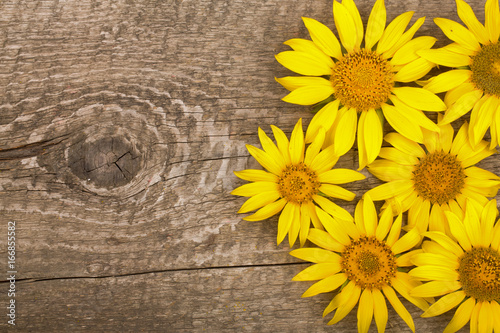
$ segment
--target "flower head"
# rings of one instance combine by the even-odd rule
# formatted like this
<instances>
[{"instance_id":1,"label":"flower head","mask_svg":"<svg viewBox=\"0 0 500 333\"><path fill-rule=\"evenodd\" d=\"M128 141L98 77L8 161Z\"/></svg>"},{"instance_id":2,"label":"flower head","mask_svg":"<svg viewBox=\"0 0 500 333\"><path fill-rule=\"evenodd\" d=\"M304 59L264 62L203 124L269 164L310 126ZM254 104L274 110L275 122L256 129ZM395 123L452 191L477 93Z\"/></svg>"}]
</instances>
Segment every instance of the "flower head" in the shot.
<instances>
[{"instance_id":1,"label":"flower head","mask_svg":"<svg viewBox=\"0 0 500 333\"><path fill-rule=\"evenodd\" d=\"M253 214L244 218L244 220L253 221L263 220L281 212L279 219L277 241L279 245L288 233L290 246L294 244L299 235L301 246L305 243L310 227L311 221L316 228L323 228L316 214L315 206L319 205L321 209L335 216L346 219L352 218L348 212L328 199L328 197L350 200L354 200L355 194L337 185L366 178L360 173L347 169L332 169L338 159L331 147L321 151L325 135L324 129L320 131L305 151L304 135L300 118L292 132L290 142L284 133L277 127L271 126L277 145L259 128L258 133L263 150L247 144L248 152L268 171L248 169L235 173L239 178L252 182L234 189L231 193L235 195L250 197L240 209L238 213L246 213L257 209Z\"/></svg>"},{"instance_id":2,"label":"flower head","mask_svg":"<svg viewBox=\"0 0 500 333\"><path fill-rule=\"evenodd\" d=\"M294 51L285 51L276 55L276 59L285 67L304 76L277 78L278 82L291 91L283 100L290 103L309 105L320 103L324 105L312 120L306 134L306 142L311 142L321 126L328 132L324 145L334 145L336 155L341 156L351 148L357 135L360 169L375 160L381 148L383 134L382 125L379 113L383 114L392 127L406 137L418 142L423 142L423 128L433 131L440 131L434 122L428 119L421 110L434 111L444 111L445 105L437 96L425 89L414 87L398 87L398 82L412 82L424 76L435 64L417 55L416 51L429 49L436 42L434 37L423 36L412 39L414 34L424 22L424 18L418 19L411 28L404 32L414 12L407 12L397 16L386 28L386 12L383 0L377 0L371 12L365 34L359 12L353 0L343 0L342 3L333 2L333 13L341 44L329 28L314 19L304 17L303 21L310 34L312 41L303 39L292 39L285 42Z\"/></svg>"},{"instance_id":3,"label":"flower head","mask_svg":"<svg viewBox=\"0 0 500 333\"><path fill-rule=\"evenodd\" d=\"M411 290L409 294L417 297L431 297L442 296L437 302L433 304L424 312L423 317L437 316L458 306L454 316L443 332L455 332L470 321L471 332L492 332L493 327L496 332L500 327L500 304L500 223L495 222L498 212L496 205L496 200L492 200L484 208L471 201L467 203L466 211L463 217L457 215L452 212L446 212L447 217L453 238L440 232L435 231L424 233L431 241L424 241L422 246L423 252L413 255L411 260L417 267L410 271L409 275L419 280L428 282Z\"/></svg>"},{"instance_id":4,"label":"flower head","mask_svg":"<svg viewBox=\"0 0 500 333\"><path fill-rule=\"evenodd\" d=\"M448 108L441 123L449 123L457 119L472 109L470 120L469 135L470 142L474 145L478 144L485 134L488 128L490 129L492 148L500 143L500 14L498 0L487 0L485 7L485 25L480 23L469 5L464 0L456 0L458 15L467 27L446 18L435 18L435 22L453 43L440 49L422 50L417 53L424 58L437 64L455 68L430 79L424 88L434 93L446 92L445 101Z\"/></svg>"},{"instance_id":5,"label":"flower head","mask_svg":"<svg viewBox=\"0 0 500 333\"><path fill-rule=\"evenodd\" d=\"M496 152L488 148L487 141L482 141L476 146L472 146L468 139L468 124L464 123L453 140L454 130L450 124L440 125L440 133L425 131L424 147L396 133L388 133L384 139L393 147L383 147L380 154L381 159L374 161L368 168L370 172L380 179L387 182L372 189L367 192L374 200L386 200L395 210L408 211L408 223L410 227L417 226L420 231L433 230L448 232L448 228L445 217L444 212L451 211L462 215L466 200L471 199L484 206L488 201L487 197L494 197L500 186L500 177L488 171L473 165Z\"/></svg>"},{"instance_id":6,"label":"flower head","mask_svg":"<svg viewBox=\"0 0 500 333\"><path fill-rule=\"evenodd\" d=\"M429 306L423 298L410 296L409 290L421 284L411 278L401 268L411 266L409 259L415 251L407 252L422 240L417 228L400 237L402 217L400 213L393 224L393 215L389 210L385 210L379 220L371 197L366 197L357 204L354 222L332 217L327 213L318 209L317 214L327 231L311 229L308 239L321 248L302 248L289 252L292 256L315 263L295 276L292 280L299 281L319 280L304 292L303 298L331 291L338 291L324 311L323 316L335 310L334 318L327 324L335 324L345 317L359 301L358 312L358 332L367 332L373 316L380 333L384 331L387 321L387 310L386 299L414 332L415 328L412 317L397 297L395 291L420 308L426 310Z\"/></svg>"}]
</instances>

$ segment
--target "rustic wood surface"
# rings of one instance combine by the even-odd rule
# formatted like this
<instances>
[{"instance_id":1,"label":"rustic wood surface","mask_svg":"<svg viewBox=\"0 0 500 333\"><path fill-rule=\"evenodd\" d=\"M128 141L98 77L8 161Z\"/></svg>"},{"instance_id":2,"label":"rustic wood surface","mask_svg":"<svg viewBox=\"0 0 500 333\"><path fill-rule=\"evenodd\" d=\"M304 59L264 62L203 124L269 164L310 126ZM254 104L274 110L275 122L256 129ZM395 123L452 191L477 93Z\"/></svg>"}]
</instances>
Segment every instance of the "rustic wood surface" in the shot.
<instances>
[{"instance_id":1,"label":"rustic wood surface","mask_svg":"<svg viewBox=\"0 0 500 333\"><path fill-rule=\"evenodd\" d=\"M236 212L245 199L229 195L232 189L244 183L233 175L233 171L258 166L245 149L245 143L258 145L257 128L275 124L289 134L300 116L307 125L312 116L309 108L291 105L279 100L287 93L273 78L291 74L276 62L273 55L287 48L281 43L295 37L309 38L300 16L312 17L333 28L332 0L167 0L163 1L135 0L5 0L0 2L0 276L0 331L39 332L238 332L356 332L356 311L332 328L320 315L333 294L303 299L299 297L311 283L290 281L293 276L309 265L289 256L286 242L276 247L277 217L261 222L244 222ZM388 21L404 11L416 10L413 20L424 15L428 19L416 35L431 34L438 38L437 47L449 42L431 20L438 16L458 20L454 1L386 0ZM16 221L16 327L7 324L7 222ZM413 315L419 332L441 332L454 313L423 320L419 309L405 302ZM357 198L380 182L363 170L368 179L345 186L358 194L353 203L338 202L352 212ZM408 332L408 328L390 307L387 332ZM351 151L338 162L340 167L357 168L356 152ZM374 1L356 1L365 24ZM498 155L481 162L481 166L499 174ZM484 15L483 1L469 1L482 22Z\"/></svg>"}]
</instances>

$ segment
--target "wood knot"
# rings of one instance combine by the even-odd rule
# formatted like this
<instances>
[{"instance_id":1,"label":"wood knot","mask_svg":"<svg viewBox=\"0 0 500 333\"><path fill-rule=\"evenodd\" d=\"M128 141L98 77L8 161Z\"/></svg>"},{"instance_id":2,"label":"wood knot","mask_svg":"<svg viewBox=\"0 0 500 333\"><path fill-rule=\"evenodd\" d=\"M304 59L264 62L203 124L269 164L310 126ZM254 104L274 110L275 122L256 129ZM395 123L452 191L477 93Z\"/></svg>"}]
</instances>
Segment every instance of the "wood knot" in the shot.
<instances>
[{"instance_id":1,"label":"wood knot","mask_svg":"<svg viewBox=\"0 0 500 333\"><path fill-rule=\"evenodd\" d=\"M110 189L124 185L132 181L142 168L144 164L143 154L136 143L126 136L113 136L95 139L91 138L87 141L77 143L70 148L68 157L69 165L74 174L82 180L92 184L97 187L106 188Z\"/></svg>"}]
</instances>

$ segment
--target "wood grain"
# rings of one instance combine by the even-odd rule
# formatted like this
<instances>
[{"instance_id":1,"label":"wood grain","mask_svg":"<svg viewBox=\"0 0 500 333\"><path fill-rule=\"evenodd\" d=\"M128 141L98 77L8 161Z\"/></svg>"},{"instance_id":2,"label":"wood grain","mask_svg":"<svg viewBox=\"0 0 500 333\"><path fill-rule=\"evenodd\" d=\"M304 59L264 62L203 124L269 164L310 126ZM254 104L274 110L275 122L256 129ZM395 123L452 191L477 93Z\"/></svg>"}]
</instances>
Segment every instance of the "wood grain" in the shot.
<instances>
[{"instance_id":1,"label":"wood grain","mask_svg":"<svg viewBox=\"0 0 500 333\"><path fill-rule=\"evenodd\" d=\"M308 283L290 282L293 276L307 265L289 256L287 244L276 246L276 217L260 222L246 222L236 213L244 200L228 194L232 189L244 183L233 175L233 171L258 166L245 149L245 144L258 145L257 128L270 132L269 124L275 124L289 134L300 116L306 124L313 118L309 108L287 104L279 100L287 93L273 78L291 74L276 62L273 55L287 48L281 43L295 37L309 38L300 16L312 17L333 28L332 1L185 0L149 1L108 0L48 1L4 0L0 5L0 235L7 235L7 221L16 221L18 310L16 330L23 332L88 332L189 331L320 332L332 330L320 316L332 294L300 299ZM458 21L454 1L386 1L388 21L405 11L416 11L415 17L428 16L418 35L431 34L438 38L437 47L449 42L431 20L438 15ZM420 332L441 331L452 316L422 320L418 310L408 304ZM380 182L364 170L368 179L345 186L359 196ZM401 332L410 330L391 309L387 332ZM333 329L344 332L356 332L355 311ZM357 168L357 154L353 150L339 160L338 167ZM0 271L6 271L6 237L0 236ZM365 23L371 10L372 1L357 1ZM481 166L498 174L498 156L483 161ZM475 0L469 2L482 22L484 15L483 3ZM8 329L6 317L0 313L0 330ZM356 204L337 201L352 212ZM6 292L0 292L2 308L8 301ZM7 286L6 277L1 277L0 285Z\"/></svg>"}]
</instances>

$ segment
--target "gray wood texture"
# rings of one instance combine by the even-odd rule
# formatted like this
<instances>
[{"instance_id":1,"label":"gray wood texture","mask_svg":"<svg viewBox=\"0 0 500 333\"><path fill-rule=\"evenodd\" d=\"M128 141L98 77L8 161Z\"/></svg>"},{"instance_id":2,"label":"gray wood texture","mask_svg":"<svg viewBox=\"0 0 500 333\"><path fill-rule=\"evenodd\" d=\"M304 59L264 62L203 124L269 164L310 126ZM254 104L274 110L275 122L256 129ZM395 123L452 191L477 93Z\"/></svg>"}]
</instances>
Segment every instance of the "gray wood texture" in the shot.
<instances>
[{"instance_id":1,"label":"gray wood texture","mask_svg":"<svg viewBox=\"0 0 500 333\"><path fill-rule=\"evenodd\" d=\"M287 241L276 247L277 217L261 222L244 222L236 212L245 200L229 194L232 189L244 183L233 175L233 171L258 166L245 149L245 144L258 145L257 130L259 125L268 132L272 123L289 134L300 116L306 125L312 117L310 108L291 105L279 100L287 93L273 78L291 74L274 60L274 55L287 48L281 43L291 38L309 38L300 16L312 17L333 28L332 1L316 0L164 0L78 0L2 0L0 6L0 309L0 331L39 332L357 332L355 311L333 328L320 316L333 294L325 294L301 300L300 296L311 283L290 281L293 276L309 265L289 256ZM431 34L438 38L437 47L449 43L431 19L438 16L458 20L454 1L408 1L386 0L388 21L409 9L428 19L416 35ZM7 222L16 221L16 327L7 324ZM413 315L419 332L441 332L453 314L427 319L420 318L421 311L405 301ZM380 183L364 169L368 179L345 186L358 194L353 203L337 202L351 211L363 192ZM387 332L408 332L408 328L390 307ZM357 168L356 152L351 151L339 161L338 167ZM366 25L373 1L356 1ZM498 155L483 161L481 166L499 174ZM469 1L482 22L484 15L484 1Z\"/></svg>"}]
</instances>

